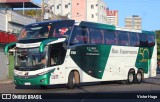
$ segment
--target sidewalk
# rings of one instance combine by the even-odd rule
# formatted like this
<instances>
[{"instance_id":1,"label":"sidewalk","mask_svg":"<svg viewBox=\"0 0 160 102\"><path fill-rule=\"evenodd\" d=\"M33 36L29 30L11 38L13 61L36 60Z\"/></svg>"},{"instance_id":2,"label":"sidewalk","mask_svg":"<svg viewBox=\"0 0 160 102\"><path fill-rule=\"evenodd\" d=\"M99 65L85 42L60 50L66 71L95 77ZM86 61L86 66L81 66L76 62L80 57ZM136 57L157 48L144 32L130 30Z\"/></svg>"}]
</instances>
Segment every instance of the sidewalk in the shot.
<instances>
[{"instance_id":1,"label":"sidewalk","mask_svg":"<svg viewBox=\"0 0 160 102\"><path fill-rule=\"evenodd\" d=\"M0 81L0 84L10 84L14 83L13 80L14 79L6 79L8 80L4 80Z\"/></svg>"}]
</instances>

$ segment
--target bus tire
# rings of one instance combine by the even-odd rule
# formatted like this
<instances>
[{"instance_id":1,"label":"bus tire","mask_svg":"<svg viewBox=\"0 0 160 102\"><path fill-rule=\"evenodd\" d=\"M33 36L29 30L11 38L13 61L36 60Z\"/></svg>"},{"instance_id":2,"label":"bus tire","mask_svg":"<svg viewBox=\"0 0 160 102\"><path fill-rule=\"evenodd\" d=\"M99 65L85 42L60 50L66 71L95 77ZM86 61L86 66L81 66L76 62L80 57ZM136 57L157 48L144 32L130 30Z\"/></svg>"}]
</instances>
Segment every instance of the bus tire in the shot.
<instances>
[{"instance_id":1,"label":"bus tire","mask_svg":"<svg viewBox=\"0 0 160 102\"><path fill-rule=\"evenodd\" d=\"M47 86L45 85L40 85L40 88L43 89L47 89Z\"/></svg>"},{"instance_id":2,"label":"bus tire","mask_svg":"<svg viewBox=\"0 0 160 102\"><path fill-rule=\"evenodd\" d=\"M80 76L78 71L71 71L69 75L68 80L67 86L69 89L73 89L75 86L78 87L80 86Z\"/></svg>"},{"instance_id":3,"label":"bus tire","mask_svg":"<svg viewBox=\"0 0 160 102\"><path fill-rule=\"evenodd\" d=\"M128 73L127 84L133 84L134 82L134 71L132 70L131 69Z\"/></svg>"},{"instance_id":4,"label":"bus tire","mask_svg":"<svg viewBox=\"0 0 160 102\"><path fill-rule=\"evenodd\" d=\"M72 70L69 75L68 80L67 86L69 89L73 89L74 87L75 82L74 79L75 81L74 76L74 72Z\"/></svg>"},{"instance_id":5,"label":"bus tire","mask_svg":"<svg viewBox=\"0 0 160 102\"><path fill-rule=\"evenodd\" d=\"M143 71L139 70L138 70L136 75L135 73L135 82L133 83L137 84L140 84L142 82L143 78Z\"/></svg>"}]
</instances>

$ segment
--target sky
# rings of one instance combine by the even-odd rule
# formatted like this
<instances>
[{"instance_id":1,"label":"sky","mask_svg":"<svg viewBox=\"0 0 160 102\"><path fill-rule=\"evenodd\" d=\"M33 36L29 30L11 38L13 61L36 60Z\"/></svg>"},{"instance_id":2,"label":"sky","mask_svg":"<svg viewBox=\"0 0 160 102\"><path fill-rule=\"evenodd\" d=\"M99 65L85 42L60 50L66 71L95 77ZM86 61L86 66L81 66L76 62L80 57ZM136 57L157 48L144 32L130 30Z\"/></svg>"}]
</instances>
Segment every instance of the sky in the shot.
<instances>
[{"instance_id":1,"label":"sky","mask_svg":"<svg viewBox=\"0 0 160 102\"><path fill-rule=\"evenodd\" d=\"M104 0L111 11L112 10L118 10L119 12L119 19L118 23L119 22L118 26L123 27L125 26L125 18L127 17L131 17L133 15L139 15L142 19L142 29L144 30L148 30L152 31L156 30L160 30L160 0ZM38 3L42 2L40 1L42 0L31 0L36 2Z\"/></svg>"}]
</instances>

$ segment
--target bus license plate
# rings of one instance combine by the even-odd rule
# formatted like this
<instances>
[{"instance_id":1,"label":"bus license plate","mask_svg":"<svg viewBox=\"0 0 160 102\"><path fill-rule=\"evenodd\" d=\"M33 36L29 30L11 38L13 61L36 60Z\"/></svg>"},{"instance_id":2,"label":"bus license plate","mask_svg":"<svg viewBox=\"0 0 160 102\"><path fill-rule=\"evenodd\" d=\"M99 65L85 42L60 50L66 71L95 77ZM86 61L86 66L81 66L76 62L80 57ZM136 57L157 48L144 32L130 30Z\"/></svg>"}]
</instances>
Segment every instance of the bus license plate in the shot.
<instances>
[{"instance_id":1,"label":"bus license plate","mask_svg":"<svg viewBox=\"0 0 160 102\"><path fill-rule=\"evenodd\" d=\"M23 84L27 85L31 85L31 83L29 82L27 82Z\"/></svg>"}]
</instances>

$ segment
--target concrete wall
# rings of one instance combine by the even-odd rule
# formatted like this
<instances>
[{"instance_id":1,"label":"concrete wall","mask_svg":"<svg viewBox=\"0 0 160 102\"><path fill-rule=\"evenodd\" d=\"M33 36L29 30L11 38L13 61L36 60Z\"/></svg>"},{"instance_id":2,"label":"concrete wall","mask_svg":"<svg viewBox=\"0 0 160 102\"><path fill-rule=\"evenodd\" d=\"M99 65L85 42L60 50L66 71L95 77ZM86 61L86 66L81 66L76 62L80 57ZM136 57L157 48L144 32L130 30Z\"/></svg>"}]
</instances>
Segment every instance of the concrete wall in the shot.
<instances>
[{"instance_id":1,"label":"concrete wall","mask_svg":"<svg viewBox=\"0 0 160 102\"><path fill-rule=\"evenodd\" d=\"M6 20L6 14L4 12L0 12L0 30L5 31L6 31L6 23L7 25Z\"/></svg>"},{"instance_id":2,"label":"concrete wall","mask_svg":"<svg viewBox=\"0 0 160 102\"><path fill-rule=\"evenodd\" d=\"M4 45L1 45L0 43L0 80L4 80L8 79L8 74L9 76L8 71L8 58L4 53L4 49L3 51Z\"/></svg>"}]
</instances>

